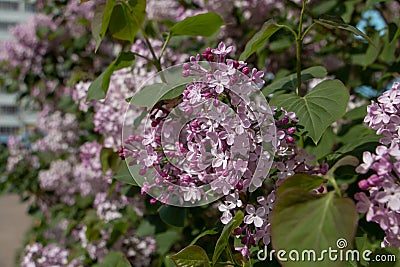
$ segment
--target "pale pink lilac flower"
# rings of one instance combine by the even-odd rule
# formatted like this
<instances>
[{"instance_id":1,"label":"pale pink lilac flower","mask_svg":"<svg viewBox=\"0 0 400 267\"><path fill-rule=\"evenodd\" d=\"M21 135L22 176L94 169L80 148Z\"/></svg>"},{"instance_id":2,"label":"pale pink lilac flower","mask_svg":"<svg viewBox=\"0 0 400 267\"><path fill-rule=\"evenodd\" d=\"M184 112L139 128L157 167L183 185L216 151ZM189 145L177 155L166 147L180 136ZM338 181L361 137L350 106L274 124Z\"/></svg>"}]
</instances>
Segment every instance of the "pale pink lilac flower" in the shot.
<instances>
[{"instance_id":1,"label":"pale pink lilac flower","mask_svg":"<svg viewBox=\"0 0 400 267\"><path fill-rule=\"evenodd\" d=\"M395 81L391 90L384 92L382 96L378 98L378 102L372 102L367 109L368 113L363 121L371 128L377 131L377 134L381 134L385 136L380 141L383 145L378 146L374 154L367 151L363 153L363 162L355 170L362 174L372 173L369 177L358 182L360 189L369 191L369 196L363 192L354 194L357 201L357 210L361 213L366 213L366 220L374 222L379 224L386 234L381 246L395 246L400 247L400 232L398 227L400 214L400 207L399 164L400 159L398 131L400 127L400 120L398 120L400 113L400 84Z\"/></svg>"}]
</instances>

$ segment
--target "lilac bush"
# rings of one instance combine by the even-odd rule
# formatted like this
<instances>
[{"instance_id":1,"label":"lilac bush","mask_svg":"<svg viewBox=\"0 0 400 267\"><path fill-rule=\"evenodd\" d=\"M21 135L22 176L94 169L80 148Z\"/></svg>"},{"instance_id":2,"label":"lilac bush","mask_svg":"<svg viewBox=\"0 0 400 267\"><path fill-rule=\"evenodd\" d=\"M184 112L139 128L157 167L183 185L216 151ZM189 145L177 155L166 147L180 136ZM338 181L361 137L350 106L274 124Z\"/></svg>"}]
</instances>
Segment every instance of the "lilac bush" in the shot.
<instances>
[{"instance_id":1,"label":"lilac bush","mask_svg":"<svg viewBox=\"0 0 400 267\"><path fill-rule=\"evenodd\" d=\"M353 6L340 0L327 6L324 1L172 1L82 1L38 1L38 7L43 8L27 22L10 29L14 39L0 45L0 82L10 91L17 93L22 103L38 112L38 123L28 136L10 136L5 155L0 157L6 176L0 178L0 190L17 193L31 203L29 211L36 221L28 235L19 262L23 266L109 266L116 262L123 266L192 266L193 260L204 266L264 266L257 252L266 249L321 250L336 246L337 239L346 239L349 249L396 253L388 247L400 247L399 220L400 200L399 177L399 83L394 83L399 54L397 42L398 23L394 20L397 3L355 1ZM364 26L362 33L355 27L366 10L379 11L386 20L386 31ZM296 263L275 258L266 264L290 266ZM362 93L365 85L376 91L377 100ZM365 262L353 260L350 264L366 266ZM334 266L332 262L323 261L324 266ZM393 89L382 93L389 83Z\"/></svg>"}]
</instances>

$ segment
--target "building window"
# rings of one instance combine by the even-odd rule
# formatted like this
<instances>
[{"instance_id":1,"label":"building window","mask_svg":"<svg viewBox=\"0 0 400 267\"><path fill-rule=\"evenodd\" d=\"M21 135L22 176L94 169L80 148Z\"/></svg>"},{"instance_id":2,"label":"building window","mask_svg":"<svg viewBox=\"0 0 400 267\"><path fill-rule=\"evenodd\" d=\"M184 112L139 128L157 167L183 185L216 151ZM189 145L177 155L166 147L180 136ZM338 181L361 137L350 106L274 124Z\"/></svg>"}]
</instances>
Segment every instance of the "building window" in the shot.
<instances>
[{"instance_id":1,"label":"building window","mask_svg":"<svg viewBox=\"0 0 400 267\"><path fill-rule=\"evenodd\" d=\"M19 2L13 1L1 1L0 4L0 9L6 11L6 10L11 11L18 11L19 9Z\"/></svg>"},{"instance_id":2,"label":"building window","mask_svg":"<svg viewBox=\"0 0 400 267\"><path fill-rule=\"evenodd\" d=\"M25 3L25 11L30 12L34 12L36 11L35 4L36 3Z\"/></svg>"},{"instance_id":3,"label":"building window","mask_svg":"<svg viewBox=\"0 0 400 267\"><path fill-rule=\"evenodd\" d=\"M13 26L16 24L12 22L0 22L0 31L8 31L9 27Z\"/></svg>"},{"instance_id":4,"label":"building window","mask_svg":"<svg viewBox=\"0 0 400 267\"><path fill-rule=\"evenodd\" d=\"M11 135L16 134L19 129L19 127L14 127L0 126L0 135Z\"/></svg>"},{"instance_id":5,"label":"building window","mask_svg":"<svg viewBox=\"0 0 400 267\"><path fill-rule=\"evenodd\" d=\"M0 114L16 114L18 111L18 107L14 105L2 105L4 106L0 106Z\"/></svg>"}]
</instances>

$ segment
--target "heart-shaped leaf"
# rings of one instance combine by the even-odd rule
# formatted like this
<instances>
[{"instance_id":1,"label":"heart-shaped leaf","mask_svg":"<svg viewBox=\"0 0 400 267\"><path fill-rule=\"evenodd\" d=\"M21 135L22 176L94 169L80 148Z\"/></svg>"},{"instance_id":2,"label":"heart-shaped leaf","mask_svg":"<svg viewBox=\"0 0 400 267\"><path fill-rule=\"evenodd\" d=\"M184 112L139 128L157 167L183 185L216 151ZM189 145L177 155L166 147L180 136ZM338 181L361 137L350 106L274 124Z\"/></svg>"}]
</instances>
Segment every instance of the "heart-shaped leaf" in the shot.
<instances>
[{"instance_id":1,"label":"heart-shaped leaf","mask_svg":"<svg viewBox=\"0 0 400 267\"><path fill-rule=\"evenodd\" d=\"M135 36L139 29L145 18L146 0L138 0L136 1L122 2L115 5L110 18L109 25L109 30L113 37L117 39L129 41L133 43Z\"/></svg>"},{"instance_id":2,"label":"heart-shaped leaf","mask_svg":"<svg viewBox=\"0 0 400 267\"><path fill-rule=\"evenodd\" d=\"M315 143L317 144L327 127L345 114L346 109L349 98L349 94L343 83L338 80L327 80L322 82L312 89L313 90L303 97L301 97L291 94L283 94L271 99L270 104L276 106L285 108L286 110L295 112L300 121L299 123L305 127L305 130Z\"/></svg>"},{"instance_id":3,"label":"heart-shaped leaf","mask_svg":"<svg viewBox=\"0 0 400 267\"><path fill-rule=\"evenodd\" d=\"M317 176L302 174L299 173L286 179L278 188L276 192L277 197L278 196L288 190L295 189L300 189L306 191L310 191L319 187L325 180L324 178Z\"/></svg>"},{"instance_id":4,"label":"heart-shaped leaf","mask_svg":"<svg viewBox=\"0 0 400 267\"><path fill-rule=\"evenodd\" d=\"M358 214L356 210L354 202L348 198L338 198L333 191L324 195L317 195L309 193L303 190L294 189L285 191L276 200L271 217L271 228L272 244L275 251L283 250L287 252L285 256L281 253L281 263L283 267L298 266L316 267L319 266L344 266L346 261L332 260L327 253L329 249L337 251L333 255L339 256L338 251L342 250L344 255L351 246L356 230L358 219ZM297 251L300 260L291 260L290 255L295 259L297 255L291 251ZM305 260L301 260L304 255Z\"/></svg>"}]
</instances>

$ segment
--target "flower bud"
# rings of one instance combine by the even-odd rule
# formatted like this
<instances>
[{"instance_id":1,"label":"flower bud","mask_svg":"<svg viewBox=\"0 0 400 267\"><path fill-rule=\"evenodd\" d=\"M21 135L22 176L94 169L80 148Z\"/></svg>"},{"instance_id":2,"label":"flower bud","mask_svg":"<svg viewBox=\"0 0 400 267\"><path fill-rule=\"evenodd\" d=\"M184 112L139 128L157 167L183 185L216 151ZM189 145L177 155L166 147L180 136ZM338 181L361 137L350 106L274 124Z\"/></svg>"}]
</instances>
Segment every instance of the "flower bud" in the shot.
<instances>
[{"instance_id":1,"label":"flower bud","mask_svg":"<svg viewBox=\"0 0 400 267\"><path fill-rule=\"evenodd\" d=\"M242 182L240 180L236 185L236 189L240 191L240 190L244 189L242 188L244 187Z\"/></svg>"},{"instance_id":2,"label":"flower bud","mask_svg":"<svg viewBox=\"0 0 400 267\"><path fill-rule=\"evenodd\" d=\"M369 185L372 186L376 186L380 185L381 181L381 180L378 175L374 174L370 176L367 180Z\"/></svg>"},{"instance_id":3,"label":"flower bud","mask_svg":"<svg viewBox=\"0 0 400 267\"><path fill-rule=\"evenodd\" d=\"M236 236L237 235L241 235L243 230L243 229L239 227L235 228L232 232L232 234Z\"/></svg>"},{"instance_id":4,"label":"flower bud","mask_svg":"<svg viewBox=\"0 0 400 267\"><path fill-rule=\"evenodd\" d=\"M290 143L294 143L294 138L291 136L288 135L286 136L285 137L286 142Z\"/></svg>"},{"instance_id":5,"label":"flower bud","mask_svg":"<svg viewBox=\"0 0 400 267\"><path fill-rule=\"evenodd\" d=\"M289 134L294 134L296 130L296 128L294 127L290 127L285 131Z\"/></svg>"},{"instance_id":6,"label":"flower bud","mask_svg":"<svg viewBox=\"0 0 400 267\"><path fill-rule=\"evenodd\" d=\"M359 181L358 184L359 188L363 190L367 190L370 186L367 180L364 179L364 180Z\"/></svg>"}]
</instances>

